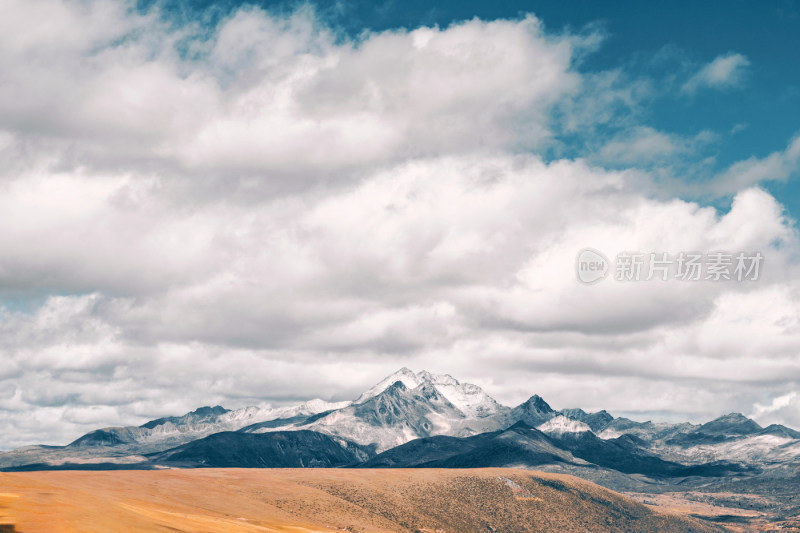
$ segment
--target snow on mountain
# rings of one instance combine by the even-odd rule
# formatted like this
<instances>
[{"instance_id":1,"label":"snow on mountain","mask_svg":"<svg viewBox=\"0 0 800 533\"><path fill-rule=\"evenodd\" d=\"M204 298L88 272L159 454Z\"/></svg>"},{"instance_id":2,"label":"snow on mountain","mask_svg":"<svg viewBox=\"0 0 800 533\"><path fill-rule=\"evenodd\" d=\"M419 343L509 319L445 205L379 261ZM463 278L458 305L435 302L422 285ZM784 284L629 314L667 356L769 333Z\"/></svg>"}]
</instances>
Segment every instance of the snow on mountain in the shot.
<instances>
[{"instance_id":1,"label":"snow on mountain","mask_svg":"<svg viewBox=\"0 0 800 533\"><path fill-rule=\"evenodd\" d=\"M563 415L558 415L537 427L542 432L549 435L562 435L566 433L576 433L591 432L590 426L585 423L567 417Z\"/></svg>"},{"instance_id":2,"label":"snow on mountain","mask_svg":"<svg viewBox=\"0 0 800 533\"><path fill-rule=\"evenodd\" d=\"M789 447L785 446L790 443L797 443L794 439L770 435L758 435L717 443L683 447L670 446L657 449L661 454L686 463L693 464L724 460L751 464L780 462L790 460L800 456L800 446Z\"/></svg>"},{"instance_id":3,"label":"snow on mountain","mask_svg":"<svg viewBox=\"0 0 800 533\"><path fill-rule=\"evenodd\" d=\"M351 401L335 402L329 402L319 399L314 399L298 405L270 409L260 415L260 422L300 416L309 416L346 407L350 405Z\"/></svg>"},{"instance_id":4,"label":"snow on mountain","mask_svg":"<svg viewBox=\"0 0 800 533\"><path fill-rule=\"evenodd\" d=\"M388 376L360 395L352 404L360 404L373 397L379 395L395 383L399 381L408 389L414 389L422 382L415 372L405 367Z\"/></svg>"},{"instance_id":5,"label":"snow on mountain","mask_svg":"<svg viewBox=\"0 0 800 533\"><path fill-rule=\"evenodd\" d=\"M191 413L175 421L170 420L162 424L154 424L155 420L141 427L151 430L148 432L142 432L135 438L139 442L151 442L181 435L192 436L203 436L222 431L234 431L251 424L281 419L289 419L297 417L305 417L348 406L349 402L330 403L320 399L314 399L297 405L274 408L267 408L251 406L235 410L225 410L212 418L194 420L190 417Z\"/></svg>"},{"instance_id":6,"label":"snow on mountain","mask_svg":"<svg viewBox=\"0 0 800 533\"><path fill-rule=\"evenodd\" d=\"M328 402L318 399L291 406L272 408L252 406L230 411L220 406L203 407L181 416L159 418L136 427L111 427L90 432L65 447L33 447L0 454L0 468L24 464L93 461L120 462L137 455L161 451L217 433L228 431L251 433L294 430L311 430L371 447L380 452L416 439L438 436L464 437L507 429L521 423L538 430L578 454L589 456L599 450L637 455L639 462L660 459L697 465L714 461L730 461L771 468L775 465L793 465L800 457L800 432L776 424L765 428L740 414L729 414L702 425L641 422L615 417L604 411L588 413L580 409L553 410L538 394L512 409L499 404L476 385L460 382L451 376L402 368L366 391L354 402Z\"/></svg>"},{"instance_id":7,"label":"snow on mountain","mask_svg":"<svg viewBox=\"0 0 800 533\"><path fill-rule=\"evenodd\" d=\"M294 429L309 429L341 437L363 445L375 444L379 452L417 438L439 435L468 436L487 431L501 429L505 420L491 415L508 412L477 387L469 384L461 384L450 376L437 376L426 372L414 373L405 368L388 378L398 378L386 387L386 379L368 391L350 406L332 412L307 424L298 424ZM258 428L253 431L270 431L278 428Z\"/></svg>"},{"instance_id":8,"label":"snow on mountain","mask_svg":"<svg viewBox=\"0 0 800 533\"><path fill-rule=\"evenodd\" d=\"M499 404L478 386L461 382L448 375L438 375L425 371L415 372L407 368L402 368L366 391L354 402L332 403L317 399L294 406L276 408L248 407L230 411L219 406L202 408L182 416L157 419L138 427L106 428L86 435L72 444L73 448L83 448L134 445L151 450L163 449L164 445L174 445L222 431L238 431L256 433L285 430L309 429L348 439L361 444L374 444L383 449L420 437L436 435L467 436L505 428L518 421L511 416L512 410ZM537 396L524 405L521 416L545 409L548 414L553 411ZM532 416L522 416L529 422Z\"/></svg>"},{"instance_id":9,"label":"snow on mountain","mask_svg":"<svg viewBox=\"0 0 800 533\"><path fill-rule=\"evenodd\" d=\"M465 417L431 384L423 383L411 389L402 381L398 380L380 393L363 401L333 412L308 425L304 425L301 429L309 429L341 437L363 445L374 444L381 451L417 438L450 432L453 422Z\"/></svg>"},{"instance_id":10,"label":"snow on mountain","mask_svg":"<svg viewBox=\"0 0 800 533\"><path fill-rule=\"evenodd\" d=\"M507 409L499 404L479 387L469 383L461 383L448 375L434 375L422 370L417 376L425 383L432 383L452 404L469 418L482 418L494 415L499 412Z\"/></svg>"},{"instance_id":11,"label":"snow on mountain","mask_svg":"<svg viewBox=\"0 0 800 533\"><path fill-rule=\"evenodd\" d=\"M251 406L231 411L220 406L203 407L181 416L165 417L149 421L140 426L108 427L87 433L65 447L53 447L31 446L7 452L0 453L0 468L4 468L33 463L59 464L67 460L73 463L83 463L93 458L111 463L119 462L136 454L160 451L223 431L235 431L250 425L271 421L301 421L311 416L345 407L351 402L328 402L317 398L297 405L274 408Z\"/></svg>"},{"instance_id":12,"label":"snow on mountain","mask_svg":"<svg viewBox=\"0 0 800 533\"><path fill-rule=\"evenodd\" d=\"M433 386L454 406L468 418L486 418L508 409L499 404L479 387L469 383L461 383L450 375L436 375L424 370L417 373L405 367L387 377L361 395L353 404L359 404L381 393L399 380L407 389L414 389L423 384L428 384Z\"/></svg>"},{"instance_id":13,"label":"snow on mountain","mask_svg":"<svg viewBox=\"0 0 800 533\"><path fill-rule=\"evenodd\" d=\"M331 403L320 399L314 399L298 405L273 408L250 406L235 410L224 409L220 406L210 407L203 407L179 417L166 417L150 421L138 427L118 427L106 428L89 433L70 444L71 447L84 447L111 446L127 444L141 444L154 445L165 442L172 446L176 442L184 442L222 431L235 431L252 424L274 420L304 418L324 412L346 407L350 402Z\"/></svg>"},{"instance_id":14,"label":"snow on mountain","mask_svg":"<svg viewBox=\"0 0 800 533\"><path fill-rule=\"evenodd\" d=\"M603 430L598 433L598 436L604 439L614 439L626 434L634 436L650 443L661 441L695 430L698 426L688 423L673 424L669 423L638 422L622 417L618 417L607 424Z\"/></svg>"},{"instance_id":15,"label":"snow on mountain","mask_svg":"<svg viewBox=\"0 0 800 533\"><path fill-rule=\"evenodd\" d=\"M574 409L563 409L558 413L572 419L577 420L586 424L596 433L601 431L613 421L614 417L604 410L596 412L588 413L580 409L572 408Z\"/></svg>"},{"instance_id":16,"label":"snow on mountain","mask_svg":"<svg viewBox=\"0 0 800 533\"><path fill-rule=\"evenodd\" d=\"M717 461L727 461L745 464L767 466L793 460L800 456L800 443L797 438L800 434L794 430L777 425L763 428L752 420L738 413L731 413L701 425L685 423L679 424L655 424L651 422L636 422L623 418L613 419L598 436L608 441L624 435L632 435L647 443L649 450L663 458L687 464L699 464Z\"/></svg>"}]
</instances>

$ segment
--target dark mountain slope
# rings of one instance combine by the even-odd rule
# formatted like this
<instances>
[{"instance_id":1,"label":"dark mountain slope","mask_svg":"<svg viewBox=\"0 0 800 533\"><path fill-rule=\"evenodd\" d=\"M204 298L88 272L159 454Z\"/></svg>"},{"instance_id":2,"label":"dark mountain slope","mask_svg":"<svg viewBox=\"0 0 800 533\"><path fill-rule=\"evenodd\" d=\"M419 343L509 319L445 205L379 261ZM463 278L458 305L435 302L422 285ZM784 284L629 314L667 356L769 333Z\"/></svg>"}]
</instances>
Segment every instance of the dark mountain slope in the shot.
<instances>
[{"instance_id":1,"label":"dark mountain slope","mask_svg":"<svg viewBox=\"0 0 800 533\"><path fill-rule=\"evenodd\" d=\"M151 456L151 463L184 467L296 468L311 467L339 467L355 465L370 458L374 454L371 448L359 445L337 438L307 430L255 434L234 432L218 433Z\"/></svg>"},{"instance_id":2,"label":"dark mountain slope","mask_svg":"<svg viewBox=\"0 0 800 533\"><path fill-rule=\"evenodd\" d=\"M538 395L534 395L525 402L512 409L510 416L514 422L522 422L533 428L549 420L558 414L553 410L547 402Z\"/></svg>"},{"instance_id":3,"label":"dark mountain slope","mask_svg":"<svg viewBox=\"0 0 800 533\"><path fill-rule=\"evenodd\" d=\"M531 466L564 462L571 462L575 459L568 453L554 445L548 437L539 431L523 423L519 423L506 430L481 434L466 438L436 437L418 439L384 452L362 465L366 468L418 467L441 468L463 468L524 465Z\"/></svg>"},{"instance_id":4,"label":"dark mountain slope","mask_svg":"<svg viewBox=\"0 0 800 533\"><path fill-rule=\"evenodd\" d=\"M732 413L720 417L684 433L679 433L667 440L666 444L686 447L703 444L716 444L734 440L745 437L762 433L764 429L754 421L739 413Z\"/></svg>"}]
</instances>

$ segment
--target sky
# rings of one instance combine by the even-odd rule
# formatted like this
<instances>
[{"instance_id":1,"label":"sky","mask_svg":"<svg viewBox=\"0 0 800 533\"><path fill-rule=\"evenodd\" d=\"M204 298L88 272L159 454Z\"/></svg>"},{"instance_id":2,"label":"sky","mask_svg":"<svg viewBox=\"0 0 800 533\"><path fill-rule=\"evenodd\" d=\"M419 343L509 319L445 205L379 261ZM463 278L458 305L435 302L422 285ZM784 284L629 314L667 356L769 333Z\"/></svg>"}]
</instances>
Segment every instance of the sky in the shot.
<instances>
[{"instance_id":1,"label":"sky","mask_svg":"<svg viewBox=\"0 0 800 533\"><path fill-rule=\"evenodd\" d=\"M595 2L383 2L256 3L159 0L3 0L0 17L0 450L33 443L64 444L97 427L133 424L206 406L284 405L314 398L349 400L401 366L444 373L479 385L499 401L511 406L539 393L555 408L603 409L639 420L702 421L733 411L800 429L800 280L798 273L800 182L800 2ZM757 280L641 280L580 283L575 258L588 247L614 260L620 252L763 254Z\"/></svg>"}]
</instances>

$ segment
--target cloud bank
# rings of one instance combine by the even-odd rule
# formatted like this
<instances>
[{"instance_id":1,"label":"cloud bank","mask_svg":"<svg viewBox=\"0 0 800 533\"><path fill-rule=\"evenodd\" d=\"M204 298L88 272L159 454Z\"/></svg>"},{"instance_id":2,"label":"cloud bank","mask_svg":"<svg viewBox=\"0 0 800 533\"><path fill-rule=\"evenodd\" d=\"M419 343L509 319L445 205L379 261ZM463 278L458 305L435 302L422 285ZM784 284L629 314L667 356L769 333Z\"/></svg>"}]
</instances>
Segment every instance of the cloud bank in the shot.
<instances>
[{"instance_id":1,"label":"cloud bank","mask_svg":"<svg viewBox=\"0 0 800 533\"><path fill-rule=\"evenodd\" d=\"M742 162L721 179L720 193L735 198L726 212L668 192L647 162L679 160L697 143L633 121L589 158L550 157L564 133L595 135L597 126L627 120L643 97L642 82L610 73L581 73L580 58L599 44L596 35L549 34L535 16L363 34L356 39L341 36L306 7L285 16L242 7L213 28L171 25L155 10L141 13L125 2L11 1L0 7L0 206L4 223L0 232L0 431L2 448L37 442L63 443L96 426L134 423L211 404L284 403L319 396L329 399L349 398L401 365L424 368L480 384L501 401L513 404L537 392L557 407L606 408L617 414L705 417L736 409L800 427L797 411L789 409L800 380L800 296L796 273L797 234L777 200L756 185L776 172L751 168L795 165L795 143L772 159ZM763 278L754 283L606 282L588 288L575 280L574 255L586 245L607 252L760 251L766 256ZM697 74L708 87L730 84L747 60L717 59Z\"/></svg>"}]
</instances>

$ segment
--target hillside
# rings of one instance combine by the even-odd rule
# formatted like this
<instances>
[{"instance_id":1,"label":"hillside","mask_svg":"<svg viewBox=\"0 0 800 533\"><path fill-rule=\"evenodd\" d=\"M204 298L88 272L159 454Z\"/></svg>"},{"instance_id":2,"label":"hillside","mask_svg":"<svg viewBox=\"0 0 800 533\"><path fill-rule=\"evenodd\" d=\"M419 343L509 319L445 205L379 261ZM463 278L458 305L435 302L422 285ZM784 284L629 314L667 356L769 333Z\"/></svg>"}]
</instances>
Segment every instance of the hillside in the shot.
<instances>
[{"instance_id":1,"label":"hillside","mask_svg":"<svg viewBox=\"0 0 800 533\"><path fill-rule=\"evenodd\" d=\"M659 513L630 499L586 481L568 476L504 469L458 470L379 470L293 469L275 470L205 469L187 470L104 472L41 472L0 474L0 525L0 530L30 533L60 531L105 531L146 533L160 531L292 532L299 533L342 531L367 533L436 531L467 533L506 532L646 532L650 531L695 532L722 531L716 527L694 519Z\"/></svg>"}]
</instances>

